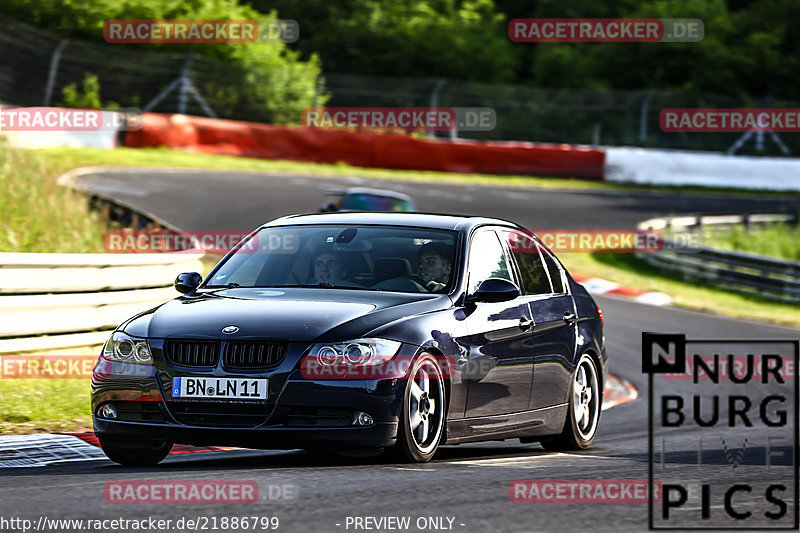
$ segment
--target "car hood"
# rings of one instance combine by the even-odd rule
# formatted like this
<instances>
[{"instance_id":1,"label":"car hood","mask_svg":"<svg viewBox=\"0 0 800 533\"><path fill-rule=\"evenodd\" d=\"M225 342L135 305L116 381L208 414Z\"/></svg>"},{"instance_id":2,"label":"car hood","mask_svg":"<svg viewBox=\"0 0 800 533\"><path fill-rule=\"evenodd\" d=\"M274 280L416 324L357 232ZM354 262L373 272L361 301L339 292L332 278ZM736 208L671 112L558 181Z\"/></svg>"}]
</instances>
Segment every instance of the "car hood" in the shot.
<instances>
[{"instance_id":1,"label":"car hood","mask_svg":"<svg viewBox=\"0 0 800 533\"><path fill-rule=\"evenodd\" d=\"M444 295L309 288L263 289L237 288L211 291L197 296L179 297L134 318L124 325L124 330L131 335L150 338L281 339L293 342L324 340L341 340L362 336L379 327L402 318L449 307L452 302ZM222 328L235 325L239 330L231 334L222 334Z\"/></svg>"}]
</instances>

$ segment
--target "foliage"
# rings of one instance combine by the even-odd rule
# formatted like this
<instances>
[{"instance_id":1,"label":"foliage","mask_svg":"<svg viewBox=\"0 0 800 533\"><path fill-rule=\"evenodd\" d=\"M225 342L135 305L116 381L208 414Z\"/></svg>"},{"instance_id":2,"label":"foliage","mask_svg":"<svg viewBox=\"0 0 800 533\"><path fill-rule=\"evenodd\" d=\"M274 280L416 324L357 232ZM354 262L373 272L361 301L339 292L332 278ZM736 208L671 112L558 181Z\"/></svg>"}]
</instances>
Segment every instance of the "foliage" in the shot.
<instances>
[{"instance_id":1,"label":"foliage","mask_svg":"<svg viewBox=\"0 0 800 533\"><path fill-rule=\"evenodd\" d=\"M351 0L343 2L330 2L326 0L252 0L252 5L259 10L276 9L279 17L299 20L301 37L296 46L306 55L319 53L327 72L359 73L379 75L439 77L492 82L512 82L514 70L513 45L507 37L505 17L496 10L492 0Z\"/></svg>"},{"instance_id":2,"label":"foliage","mask_svg":"<svg viewBox=\"0 0 800 533\"><path fill-rule=\"evenodd\" d=\"M78 89L77 83L71 83L65 86L62 90L63 99L59 105L62 107L77 108L94 108L115 109L120 108L118 103L111 101L101 104L100 85L97 75L87 73L84 78L81 89Z\"/></svg>"},{"instance_id":3,"label":"foliage","mask_svg":"<svg viewBox=\"0 0 800 533\"><path fill-rule=\"evenodd\" d=\"M800 4L794 0L671 0L540 0L534 3L527 0L351 0L332 2L325 0L250 0L257 9L276 9L282 18L296 18L301 24L301 39L295 46L305 54L319 53L326 71L335 72L454 78L464 80L522 83L542 87L566 88L669 89L755 98L755 104L764 97L800 99L800 90L794 78L800 66L800 26L792 22L800 19ZM698 43L511 43L507 36L507 23L514 18L701 18L705 25L704 39Z\"/></svg>"},{"instance_id":4,"label":"foliage","mask_svg":"<svg viewBox=\"0 0 800 533\"><path fill-rule=\"evenodd\" d=\"M253 105L266 112L265 118L277 122L289 122L298 120L301 110L313 104L315 87L320 70L319 59L312 53L307 60L301 62L299 52L290 49L282 42L265 43L196 43L176 44L166 43L130 44L114 44L113 46L178 54L192 52L210 59L225 61L231 68L207 77L216 79L199 80L216 83L214 93L207 97L213 109L218 94L229 106ZM235 0L129 0L122 2L115 0L4 0L0 10L15 18L69 38L103 42L104 21L116 19L238 19L273 20L275 13L263 14L246 5L241 5ZM232 103L230 95L220 88L221 83L237 88Z\"/></svg>"},{"instance_id":5,"label":"foliage","mask_svg":"<svg viewBox=\"0 0 800 533\"><path fill-rule=\"evenodd\" d=\"M794 261L800 261L800 227L796 224L776 223L767 225L761 225L748 228L742 225L734 225L724 230L709 232L705 239L705 244L715 247L769 256Z\"/></svg>"}]
</instances>

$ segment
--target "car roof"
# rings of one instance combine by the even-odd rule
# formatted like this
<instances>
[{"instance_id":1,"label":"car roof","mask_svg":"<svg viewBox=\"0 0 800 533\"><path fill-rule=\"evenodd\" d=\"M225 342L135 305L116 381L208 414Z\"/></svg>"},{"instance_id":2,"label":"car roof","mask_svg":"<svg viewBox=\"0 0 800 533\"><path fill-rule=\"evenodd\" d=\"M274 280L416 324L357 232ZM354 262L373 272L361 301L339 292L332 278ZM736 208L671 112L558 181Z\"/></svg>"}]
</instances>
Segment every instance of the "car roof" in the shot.
<instances>
[{"instance_id":1,"label":"car roof","mask_svg":"<svg viewBox=\"0 0 800 533\"><path fill-rule=\"evenodd\" d=\"M499 225L520 228L518 224L500 219L474 216L435 214L429 213L360 211L354 212L317 213L287 216L269 222L261 227L319 224L362 224L396 226L421 227L435 229L467 231L477 226L486 225Z\"/></svg>"}]
</instances>

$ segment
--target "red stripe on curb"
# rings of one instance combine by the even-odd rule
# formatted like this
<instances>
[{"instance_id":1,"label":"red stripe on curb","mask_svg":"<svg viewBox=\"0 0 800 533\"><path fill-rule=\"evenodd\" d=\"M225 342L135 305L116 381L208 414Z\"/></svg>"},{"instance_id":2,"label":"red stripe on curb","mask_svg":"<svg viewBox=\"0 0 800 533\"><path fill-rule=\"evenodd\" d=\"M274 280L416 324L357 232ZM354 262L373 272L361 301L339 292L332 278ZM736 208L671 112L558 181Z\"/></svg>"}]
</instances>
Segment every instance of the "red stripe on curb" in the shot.
<instances>
[{"instance_id":1,"label":"red stripe on curb","mask_svg":"<svg viewBox=\"0 0 800 533\"><path fill-rule=\"evenodd\" d=\"M665 300L653 305L666 305L672 301L671 297L662 293L644 290L637 288L625 286L621 286L613 282L596 278L585 276L578 274L571 274L572 278L577 282L581 284L585 284L591 280L596 280L599 282L617 285L615 288L602 291L590 291L591 294L595 294L617 296L634 299L647 295L660 296ZM643 302L638 300L643 303L652 303L650 302Z\"/></svg>"},{"instance_id":2,"label":"red stripe on curb","mask_svg":"<svg viewBox=\"0 0 800 533\"><path fill-rule=\"evenodd\" d=\"M621 286L619 287L608 291L606 294L633 297L639 296L646 293L647 291L630 287Z\"/></svg>"},{"instance_id":3,"label":"red stripe on curb","mask_svg":"<svg viewBox=\"0 0 800 533\"><path fill-rule=\"evenodd\" d=\"M611 374L608 374L603 396L603 408L607 409L628 403L634 400L638 397L638 392L634 386L629 382L621 379Z\"/></svg>"},{"instance_id":4,"label":"red stripe on curb","mask_svg":"<svg viewBox=\"0 0 800 533\"><path fill-rule=\"evenodd\" d=\"M170 453L170 455L175 455L191 453L198 453L224 451L239 450L243 448L231 447L218 447L214 446L200 447L176 444ZM79 438L88 443L98 447L100 446L97 436L92 432L65 432L59 434L74 436Z\"/></svg>"}]
</instances>

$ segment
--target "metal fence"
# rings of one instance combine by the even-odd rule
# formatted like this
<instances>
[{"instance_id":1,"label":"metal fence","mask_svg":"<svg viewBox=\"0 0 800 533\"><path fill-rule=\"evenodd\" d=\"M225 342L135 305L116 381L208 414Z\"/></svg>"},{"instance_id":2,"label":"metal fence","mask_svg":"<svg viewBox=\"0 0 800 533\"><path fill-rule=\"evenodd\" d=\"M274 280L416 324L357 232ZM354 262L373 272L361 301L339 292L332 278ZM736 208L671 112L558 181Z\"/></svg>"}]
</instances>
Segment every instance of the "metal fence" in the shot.
<instances>
[{"instance_id":1,"label":"metal fence","mask_svg":"<svg viewBox=\"0 0 800 533\"><path fill-rule=\"evenodd\" d=\"M659 129L659 113L664 108L706 108L765 107L763 102L718 95L656 90L554 89L515 85L497 85L436 78L405 78L326 73L318 79L316 103L322 104L329 95L328 106L364 107L492 107L496 113L498 126L491 132L458 132L459 137L489 140L511 140L616 146L635 146L716 151L726 151L744 137L738 133L665 133ZM178 112L270 123L275 115L264 104L243 94L242 87L281 73L247 72L235 66L195 55L151 52L144 49L67 40L0 15L0 100L19 105L59 104L65 85L82 82L87 73L98 75L103 102L113 101L124 107L148 108L160 112ZM800 135L780 134L778 142L768 135L753 135L737 149L739 154L785 155L778 143L785 144L791 156L800 154ZM776 99L769 104L776 107L800 107L800 103ZM449 137L448 132L439 132L438 136Z\"/></svg>"},{"instance_id":2,"label":"metal fence","mask_svg":"<svg viewBox=\"0 0 800 533\"><path fill-rule=\"evenodd\" d=\"M705 246L693 246L692 253L668 251L684 247L676 245L674 239L664 239L664 250L658 253L637 253L637 257L655 267L677 273L687 279L700 280L717 287L741 293L789 303L800 303L800 262L785 260L753 254L717 249ZM668 231L676 238L683 236L700 237L711 228L715 231L725 230L732 225L743 224L750 226L780 222L798 224L798 215L784 214L758 214L754 215L690 216L651 219L639 224L639 228Z\"/></svg>"}]
</instances>

